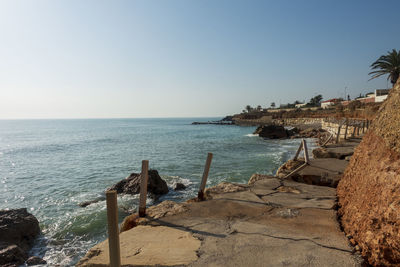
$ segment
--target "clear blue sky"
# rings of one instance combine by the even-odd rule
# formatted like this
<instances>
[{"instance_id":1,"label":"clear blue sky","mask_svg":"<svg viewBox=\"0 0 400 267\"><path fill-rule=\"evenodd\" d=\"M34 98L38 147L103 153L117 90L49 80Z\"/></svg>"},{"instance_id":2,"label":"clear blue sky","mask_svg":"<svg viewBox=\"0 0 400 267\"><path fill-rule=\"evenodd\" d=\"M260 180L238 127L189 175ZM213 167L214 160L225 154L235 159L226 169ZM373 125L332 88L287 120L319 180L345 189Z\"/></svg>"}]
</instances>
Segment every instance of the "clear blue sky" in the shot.
<instances>
[{"instance_id":1,"label":"clear blue sky","mask_svg":"<svg viewBox=\"0 0 400 267\"><path fill-rule=\"evenodd\" d=\"M399 19L400 1L231 1L214 0L206 1L36 1L0 0L0 118L69 118L221 116L239 112L248 104L266 107L272 102L281 103L308 100L316 94L322 94L325 99L344 96L344 87L352 97L377 89L387 87L386 77L368 82L371 63L392 48L400 49Z\"/></svg>"}]
</instances>

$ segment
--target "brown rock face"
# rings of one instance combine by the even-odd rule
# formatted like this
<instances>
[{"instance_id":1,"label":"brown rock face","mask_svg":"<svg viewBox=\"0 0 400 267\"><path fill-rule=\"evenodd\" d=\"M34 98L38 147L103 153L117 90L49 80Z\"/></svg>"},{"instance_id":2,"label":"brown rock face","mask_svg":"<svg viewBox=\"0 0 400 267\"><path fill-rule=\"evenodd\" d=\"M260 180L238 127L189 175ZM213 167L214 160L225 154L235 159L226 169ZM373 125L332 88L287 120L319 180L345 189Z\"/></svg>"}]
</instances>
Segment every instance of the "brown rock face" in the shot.
<instances>
[{"instance_id":1,"label":"brown rock face","mask_svg":"<svg viewBox=\"0 0 400 267\"><path fill-rule=\"evenodd\" d=\"M344 174L338 186L337 191L339 199L339 213L346 234L350 234L361 249L363 255L368 259L369 263L375 266L400 266L400 260L400 111L400 81L398 81L387 100L383 105L372 126L356 149Z\"/></svg>"}]
</instances>

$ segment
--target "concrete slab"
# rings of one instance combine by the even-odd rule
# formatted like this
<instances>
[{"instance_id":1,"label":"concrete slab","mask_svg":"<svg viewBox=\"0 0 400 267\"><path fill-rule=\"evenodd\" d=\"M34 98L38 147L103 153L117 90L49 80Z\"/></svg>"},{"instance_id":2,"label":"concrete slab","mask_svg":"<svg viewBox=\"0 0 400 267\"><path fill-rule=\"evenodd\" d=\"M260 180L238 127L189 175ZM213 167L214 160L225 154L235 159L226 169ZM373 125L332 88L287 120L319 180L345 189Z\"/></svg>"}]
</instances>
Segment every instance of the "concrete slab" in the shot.
<instances>
[{"instance_id":1,"label":"concrete slab","mask_svg":"<svg viewBox=\"0 0 400 267\"><path fill-rule=\"evenodd\" d=\"M180 249L184 250L187 256L179 264L183 266L339 266L360 266L361 260L352 253L352 249L336 221L336 212L333 208L336 196L335 189L328 187L322 187L294 182L289 180L285 181L275 178L258 179L250 186L236 188L224 186L229 191L224 193L220 186L218 190L210 190L209 201L184 203L185 209L176 214L170 215L166 212L158 213L167 215L155 218L149 217L142 222L145 226L139 226L121 234L121 239L128 240L125 236L131 236L131 244L125 242L124 249L129 251L129 255L135 254L130 261L125 261L125 266L152 265L161 265L166 266L177 265L178 253ZM146 240L155 244L161 242L159 236L166 228L178 231L171 239L168 248L154 250L153 254L158 257L151 257L151 252L146 258L143 252L134 254L138 251L143 251L145 244L139 244L136 240ZM95 246L86 257L97 262L101 261ZM95 266L84 262L77 266ZM161 205L152 209L163 209L166 205ZM178 236L182 236L181 241L176 241ZM151 233L144 231L142 229L150 229ZM198 246L196 240L202 243ZM183 230L187 235L182 234Z\"/></svg>"}]
</instances>

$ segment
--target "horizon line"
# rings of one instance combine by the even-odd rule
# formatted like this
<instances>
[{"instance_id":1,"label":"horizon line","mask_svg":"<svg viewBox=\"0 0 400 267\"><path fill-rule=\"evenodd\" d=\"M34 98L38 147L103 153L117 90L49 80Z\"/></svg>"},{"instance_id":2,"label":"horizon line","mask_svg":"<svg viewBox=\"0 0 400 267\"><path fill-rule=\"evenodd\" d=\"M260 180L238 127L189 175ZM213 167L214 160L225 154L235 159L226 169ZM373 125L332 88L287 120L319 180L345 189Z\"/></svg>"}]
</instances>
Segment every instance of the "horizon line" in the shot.
<instances>
[{"instance_id":1,"label":"horizon line","mask_svg":"<svg viewBox=\"0 0 400 267\"><path fill-rule=\"evenodd\" d=\"M231 116L229 115L226 115L222 116L198 116L178 117L85 117L57 118L0 118L0 120L83 120L87 119L87 120L91 119L95 120L96 119L187 119L194 118L192 119L199 118L213 118Z\"/></svg>"}]
</instances>

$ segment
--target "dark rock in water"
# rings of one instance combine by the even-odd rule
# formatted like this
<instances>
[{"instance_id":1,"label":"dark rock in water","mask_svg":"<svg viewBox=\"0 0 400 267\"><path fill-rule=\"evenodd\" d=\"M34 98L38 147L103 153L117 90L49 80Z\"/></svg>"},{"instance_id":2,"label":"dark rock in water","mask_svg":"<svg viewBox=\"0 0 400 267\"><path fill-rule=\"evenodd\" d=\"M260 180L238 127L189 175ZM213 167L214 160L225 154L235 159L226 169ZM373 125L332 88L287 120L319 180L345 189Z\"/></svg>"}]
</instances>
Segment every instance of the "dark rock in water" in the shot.
<instances>
[{"instance_id":1,"label":"dark rock in water","mask_svg":"<svg viewBox=\"0 0 400 267\"><path fill-rule=\"evenodd\" d=\"M276 139L285 138L289 137L287 130L282 126L278 125L266 125L264 126L259 126L254 133L254 134L258 134L261 137L272 139Z\"/></svg>"},{"instance_id":2,"label":"dark rock in water","mask_svg":"<svg viewBox=\"0 0 400 267\"><path fill-rule=\"evenodd\" d=\"M26 208L20 208L22 209L6 210L0 210L0 231L1 241L12 244L16 244L24 250L28 250L32 245L36 236L40 233L39 223L37 219L31 214L27 212Z\"/></svg>"},{"instance_id":3,"label":"dark rock in water","mask_svg":"<svg viewBox=\"0 0 400 267\"><path fill-rule=\"evenodd\" d=\"M0 245L0 266L18 266L24 263L26 258L27 258L27 253L18 246L14 244L11 244L3 243L1 244Z\"/></svg>"},{"instance_id":4,"label":"dark rock in water","mask_svg":"<svg viewBox=\"0 0 400 267\"><path fill-rule=\"evenodd\" d=\"M127 177L111 187L107 190L115 190L119 193L132 194L138 194L140 191L140 183L141 177L140 173L132 173ZM160 195L168 193L169 189L165 181L159 176L158 171L154 170L148 170L148 193L156 195Z\"/></svg>"},{"instance_id":5,"label":"dark rock in water","mask_svg":"<svg viewBox=\"0 0 400 267\"><path fill-rule=\"evenodd\" d=\"M233 116L228 116L224 117L221 121L232 121L233 120Z\"/></svg>"},{"instance_id":6,"label":"dark rock in water","mask_svg":"<svg viewBox=\"0 0 400 267\"><path fill-rule=\"evenodd\" d=\"M100 197L96 199L89 201L82 202L78 204L78 206L83 207L87 207L89 205L105 200L106 199L103 195L103 197Z\"/></svg>"},{"instance_id":7,"label":"dark rock in water","mask_svg":"<svg viewBox=\"0 0 400 267\"><path fill-rule=\"evenodd\" d=\"M33 243L36 237L40 233L39 222L33 215L27 212L26 208L20 208L22 209L8 210L0 210L0 262L1 266L9 266L22 264L27 258L27 254Z\"/></svg>"},{"instance_id":8,"label":"dark rock in water","mask_svg":"<svg viewBox=\"0 0 400 267\"><path fill-rule=\"evenodd\" d=\"M184 184L180 183L176 183L175 187L174 188L175 191L177 191L186 189L186 186Z\"/></svg>"},{"instance_id":9,"label":"dark rock in water","mask_svg":"<svg viewBox=\"0 0 400 267\"><path fill-rule=\"evenodd\" d=\"M33 265L46 264L47 262L41 258L36 256L33 256L29 258L26 262L27 265L29 266Z\"/></svg>"}]
</instances>

